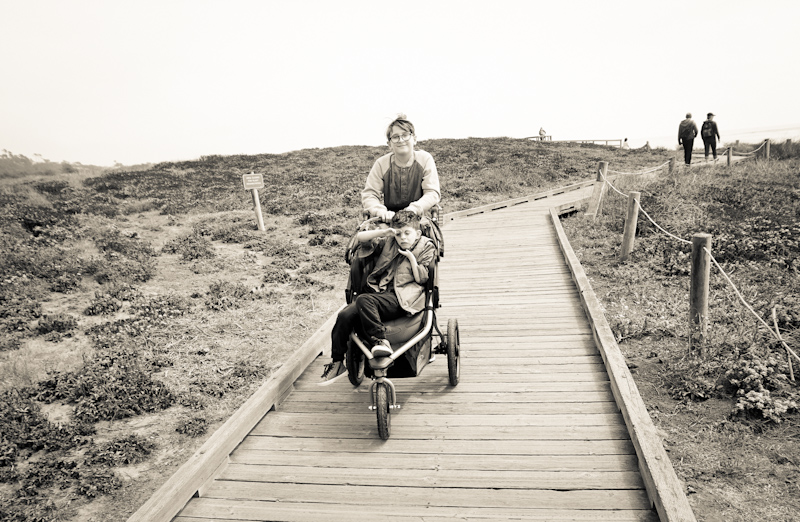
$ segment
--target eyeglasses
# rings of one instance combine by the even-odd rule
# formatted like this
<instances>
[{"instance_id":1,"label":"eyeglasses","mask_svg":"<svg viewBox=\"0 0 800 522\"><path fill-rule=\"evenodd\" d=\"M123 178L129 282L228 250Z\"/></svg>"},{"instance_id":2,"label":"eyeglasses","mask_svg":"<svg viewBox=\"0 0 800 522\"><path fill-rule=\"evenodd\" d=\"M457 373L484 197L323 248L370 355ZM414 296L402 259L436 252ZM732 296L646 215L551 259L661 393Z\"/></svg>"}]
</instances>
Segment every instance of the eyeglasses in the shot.
<instances>
[{"instance_id":1,"label":"eyeglasses","mask_svg":"<svg viewBox=\"0 0 800 522\"><path fill-rule=\"evenodd\" d=\"M390 138L391 142L396 143L404 142L409 140L411 138L412 134L408 133L403 133L405 134L391 136Z\"/></svg>"}]
</instances>

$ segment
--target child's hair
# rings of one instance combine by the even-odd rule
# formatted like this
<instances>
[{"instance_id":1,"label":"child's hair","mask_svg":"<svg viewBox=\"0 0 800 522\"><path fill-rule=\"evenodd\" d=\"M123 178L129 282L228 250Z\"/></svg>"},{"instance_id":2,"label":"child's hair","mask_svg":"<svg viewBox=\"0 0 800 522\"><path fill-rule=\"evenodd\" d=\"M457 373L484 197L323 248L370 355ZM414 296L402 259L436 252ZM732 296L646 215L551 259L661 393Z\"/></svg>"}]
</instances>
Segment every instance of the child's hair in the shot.
<instances>
[{"instance_id":1,"label":"child's hair","mask_svg":"<svg viewBox=\"0 0 800 522\"><path fill-rule=\"evenodd\" d=\"M405 131L413 135L415 134L414 126L411 122L406 119L406 115L401 113L402 114L398 114L397 118L390 123L386 129L386 133L387 141L390 141L393 126L398 126Z\"/></svg>"},{"instance_id":2,"label":"child's hair","mask_svg":"<svg viewBox=\"0 0 800 522\"><path fill-rule=\"evenodd\" d=\"M407 210L400 210L394 214L391 220L391 224L392 228L402 228L406 226L410 226L417 230L420 230L420 216L415 213L415 212Z\"/></svg>"}]
</instances>

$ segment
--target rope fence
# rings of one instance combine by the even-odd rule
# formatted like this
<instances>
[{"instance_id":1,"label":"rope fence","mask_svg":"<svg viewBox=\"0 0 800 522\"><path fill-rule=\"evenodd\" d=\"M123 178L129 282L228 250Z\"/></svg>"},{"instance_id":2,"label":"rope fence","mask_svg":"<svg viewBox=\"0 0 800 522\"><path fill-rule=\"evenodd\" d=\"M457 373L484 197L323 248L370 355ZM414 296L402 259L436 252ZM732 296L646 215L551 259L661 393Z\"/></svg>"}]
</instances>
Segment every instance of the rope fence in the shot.
<instances>
[{"instance_id":1,"label":"rope fence","mask_svg":"<svg viewBox=\"0 0 800 522\"><path fill-rule=\"evenodd\" d=\"M632 173L622 172L611 170L609 168L608 172L619 175L641 175L656 171L670 164L670 160L664 163L655 167L638 172Z\"/></svg>"},{"instance_id":2,"label":"rope fence","mask_svg":"<svg viewBox=\"0 0 800 522\"><path fill-rule=\"evenodd\" d=\"M755 154L760 150L766 146L769 140L765 140L759 147L754 150L750 152L739 152L735 153L738 155L745 156L750 156ZM730 148L732 147L727 147Z\"/></svg>"},{"instance_id":3,"label":"rope fence","mask_svg":"<svg viewBox=\"0 0 800 522\"><path fill-rule=\"evenodd\" d=\"M601 186L598 192L599 196L593 198L597 206L592 215L596 216L599 209L599 203L606 186L625 198L629 201L629 213L626 219L621 258L626 259L626 237L631 237L628 249L632 248L632 239L636 225L636 216L640 211L655 228L667 236L683 244L689 244L695 246L695 242L687 240L669 232L657 223L639 204L640 193L631 191L629 195L616 188L603 171L618 175L637 174L644 174L656 171L671 163L671 161L636 173L627 173L609 170L605 161L599 165L597 181ZM794 379L791 358L794 357L800 363L800 357L786 342L781 335L774 309L772 311L773 315L774 329L765 321L758 314L746 300L726 272L713 256L708 247L702 246L701 252L705 253L733 290L735 294L751 314L755 316L759 323L767 329L770 333L786 350L792 382ZM693 313L689 315L698 315L697 319L702 320L707 314L707 305L705 304L705 313ZM766 139L760 147L748 154L754 154L769 143ZM710 246L710 235L702 234L707 241ZM703 285L707 294L707 282ZM631 213L631 204L635 205ZM693 272L695 267L693 262L692 266ZM591 215L592 213L587 210L587 214ZM693 283L696 274L693 274ZM704 300L707 304L707 296ZM696 308L692 303L693 310Z\"/></svg>"}]
</instances>

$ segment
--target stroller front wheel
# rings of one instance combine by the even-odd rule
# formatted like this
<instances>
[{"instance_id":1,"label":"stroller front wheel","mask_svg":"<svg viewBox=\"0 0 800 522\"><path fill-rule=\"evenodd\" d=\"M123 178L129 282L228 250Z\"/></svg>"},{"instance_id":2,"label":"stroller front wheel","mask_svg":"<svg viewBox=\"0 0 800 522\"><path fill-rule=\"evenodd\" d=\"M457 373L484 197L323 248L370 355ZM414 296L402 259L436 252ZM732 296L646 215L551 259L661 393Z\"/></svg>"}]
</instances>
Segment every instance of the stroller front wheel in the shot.
<instances>
[{"instance_id":1,"label":"stroller front wheel","mask_svg":"<svg viewBox=\"0 0 800 522\"><path fill-rule=\"evenodd\" d=\"M389 396L390 392L387 384L380 382L375 385L376 401L377 423L379 435L382 440L387 440L390 435L391 422L389 402Z\"/></svg>"}]
</instances>

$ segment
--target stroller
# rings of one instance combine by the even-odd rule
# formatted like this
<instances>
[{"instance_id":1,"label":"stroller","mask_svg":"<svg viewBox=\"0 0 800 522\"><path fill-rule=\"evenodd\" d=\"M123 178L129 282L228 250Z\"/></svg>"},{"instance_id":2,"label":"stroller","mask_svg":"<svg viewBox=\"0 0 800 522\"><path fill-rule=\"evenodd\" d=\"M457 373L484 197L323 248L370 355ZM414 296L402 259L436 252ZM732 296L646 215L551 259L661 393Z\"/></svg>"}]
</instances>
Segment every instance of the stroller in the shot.
<instances>
[{"instance_id":1,"label":"stroller","mask_svg":"<svg viewBox=\"0 0 800 522\"><path fill-rule=\"evenodd\" d=\"M391 428L391 410L400 408L396 398L395 384L389 378L417 377L427 365L434 360L434 354L446 354L447 360L449 384L455 387L458 383L460 376L458 320L453 318L448 320L446 333L442 333L436 321L436 311L439 307L438 263L444 252L441 233L438 227L438 209L433 210L430 220L424 219L421 227L423 234L432 239L437 247L437 253L429 270L429 278L425 285L425 309L415 315L385 321L386 336L394 352L388 357L374 357L358 332L351 332L345 358L349 381L355 386L360 386L366 376L372 380L370 390L371 404L368 409L376 411L378 431L381 439L388 440ZM346 293L347 304L351 303L359 293L374 265L376 254L369 246L360 245L351 241L345 257L351 268ZM365 220L358 229L365 230L377 223L377 217Z\"/></svg>"}]
</instances>

